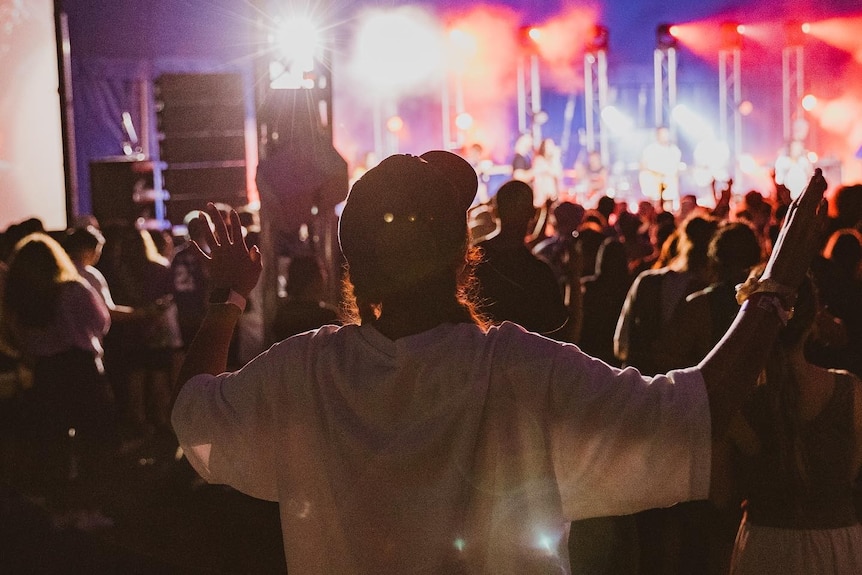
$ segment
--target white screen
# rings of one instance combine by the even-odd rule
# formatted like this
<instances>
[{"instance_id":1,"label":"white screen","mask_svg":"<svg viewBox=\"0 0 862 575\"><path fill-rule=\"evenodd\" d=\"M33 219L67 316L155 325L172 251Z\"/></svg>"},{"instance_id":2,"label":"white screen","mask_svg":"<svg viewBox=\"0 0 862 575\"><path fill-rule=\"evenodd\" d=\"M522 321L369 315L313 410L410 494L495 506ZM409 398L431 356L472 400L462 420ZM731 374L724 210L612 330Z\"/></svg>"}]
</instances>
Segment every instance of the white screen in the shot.
<instances>
[{"instance_id":1,"label":"white screen","mask_svg":"<svg viewBox=\"0 0 862 575\"><path fill-rule=\"evenodd\" d=\"M46 229L58 230L66 228L65 187L59 90L59 78L53 0L0 0L0 68L4 76L0 84L0 231L10 224L32 217L41 219Z\"/></svg>"}]
</instances>

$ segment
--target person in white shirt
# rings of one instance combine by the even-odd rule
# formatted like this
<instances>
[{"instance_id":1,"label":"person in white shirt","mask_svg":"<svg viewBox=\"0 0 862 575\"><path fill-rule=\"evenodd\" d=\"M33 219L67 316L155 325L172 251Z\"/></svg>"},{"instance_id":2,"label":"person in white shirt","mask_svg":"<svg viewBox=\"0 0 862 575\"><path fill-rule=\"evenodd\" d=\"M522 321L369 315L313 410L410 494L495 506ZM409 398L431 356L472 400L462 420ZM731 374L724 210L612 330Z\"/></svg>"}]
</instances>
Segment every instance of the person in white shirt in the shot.
<instances>
[{"instance_id":1,"label":"person in white shirt","mask_svg":"<svg viewBox=\"0 0 862 575\"><path fill-rule=\"evenodd\" d=\"M324 327L281 341L236 372L225 373L230 336L261 270L260 251L246 248L235 212L224 222L211 204L207 210L216 228L205 232L211 249L208 261L214 288L211 307L190 349L175 387L173 425L186 456L203 478L280 504L287 568L290 573L567 573L566 526L571 519L629 513L682 500L705 498L709 489L711 435L721 435L749 389L781 324L784 297L801 281L813 253L814 223L826 217L820 201L826 184L818 173L795 208L765 276L723 341L698 366L646 379L634 369L618 370L583 353L576 347L547 339L511 323L486 328L467 295L476 249L469 247L466 212L476 192L476 173L465 161L447 152L433 151L420 156L393 155L365 174L350 190L339 225L339 239L347 264L356 320L341 327Z\"/></svg>"},{"instance_id":2,"label":"person in white shirt","mask_svg":"<svg viewBox=\"0 0 862 575\"><path fill-rule=\"evenodd\" d=\"M656 139L643 150L641 161L641 168L639 179L642 194L647 198L655 202L658 208L668 211L676 211L679 207L680 196L679 185L679 175L681 160L681 151L672 141L670 131L665 127L659 127L656 131Z\"/></svg>"}]
</instances>

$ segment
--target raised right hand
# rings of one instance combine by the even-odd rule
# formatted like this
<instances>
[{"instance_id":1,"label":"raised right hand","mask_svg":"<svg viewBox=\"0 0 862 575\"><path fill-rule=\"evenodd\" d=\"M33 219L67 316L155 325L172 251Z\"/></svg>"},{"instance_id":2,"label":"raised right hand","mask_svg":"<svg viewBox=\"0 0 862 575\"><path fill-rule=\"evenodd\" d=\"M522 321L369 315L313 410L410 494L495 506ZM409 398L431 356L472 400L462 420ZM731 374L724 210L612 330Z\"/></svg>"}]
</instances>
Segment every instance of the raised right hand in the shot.
<instances>
[{"instance_id":1,"label":"raised right hand","mask_svg":"<svg viewBox=\"0 0 862 575\"><path fill-rule=\"evenodd\" d=\"M760 281L769 279L795 290L802 281L814 256L821 247L821 234L825 226L828 213L826 200L822 197L827 188L827 183L818 167L804 191L790 206Z\"/></svg>"}]
</instances>

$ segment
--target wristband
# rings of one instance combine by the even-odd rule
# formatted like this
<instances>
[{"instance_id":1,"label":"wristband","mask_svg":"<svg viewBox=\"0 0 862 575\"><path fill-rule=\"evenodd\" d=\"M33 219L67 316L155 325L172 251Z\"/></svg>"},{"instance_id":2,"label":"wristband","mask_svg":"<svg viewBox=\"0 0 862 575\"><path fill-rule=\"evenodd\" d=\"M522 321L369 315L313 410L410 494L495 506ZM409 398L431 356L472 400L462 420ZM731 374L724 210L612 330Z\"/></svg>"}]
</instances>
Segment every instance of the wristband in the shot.
<instances>
[{"instance_id":1,"label":"wristband","mask_svg":"<svg viewBox=\"0 0 862 575\"><path fill-rule=\"evenodd\" d=\"M779 283L773 279L759 280L754 276L750 276L745 283L736 286L736 295L737 303L741 305L754 293L774 294L783 299L785 304L787 303L792 304L796 296L796 290Z\"/></svg>"},{"instance_id":2,"label":"wristband","mask_svg":"<svg viewBox=\"0 0 862 575\"><path fill-rule=\"evenodd\" d=\"M247 300L245 297L231 289L227 288L214 288L210 294L209 303L212 305L233 305L239 308L242 313L245 309L247 304Z\"/></svg>"},{"instance_id":3,"label":"wristband","mask_svg":"<svg viewBox=\"0 0 862 575\"><path fill-rule=\"evenodd\" d=\"M786 309L779 296L771 293L761 293L755 300L748 299L743 303L742 308L744 311L750 305L754 305L761 309L773 312L777 316L785 327L792 317L794 312L793 308Z\"/></svg>"}]
</instances>

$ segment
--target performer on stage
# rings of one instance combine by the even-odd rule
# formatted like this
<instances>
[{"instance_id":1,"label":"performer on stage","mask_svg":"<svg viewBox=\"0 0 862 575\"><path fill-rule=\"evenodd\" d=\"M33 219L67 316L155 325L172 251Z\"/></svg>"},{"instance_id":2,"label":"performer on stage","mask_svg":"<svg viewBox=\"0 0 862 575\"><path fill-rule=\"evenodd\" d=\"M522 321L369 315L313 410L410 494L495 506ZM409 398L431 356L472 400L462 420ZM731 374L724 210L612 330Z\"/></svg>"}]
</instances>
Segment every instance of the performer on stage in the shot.
<instances>
[{"instance_id":1,"label":"performer on stage","mask_svg":"<svg viewBox=\"0 0 862 575\"><path fill-rule=\"evenodd\" d=\"M644 149L641 159L641 167L639 179L642 194L647 198L658 203L660 208L670 211L676 211L679 206L679 174L681 158L681 151L671 140L670 131L665 127L659 127L656 131L656 140L650 144Z\"/></svg>"},{"instance_id":2,"label":"performer on stage","mask_svg":"<svg viewBox=\"0 0 862 575\"><path fill-rule=\"evenodd\" d=\"M537 150L533 160L533 186L534 206L538 208L543 206L549 201L558 201L563 184L563 169L561 159L561 151L552 138L545 138Z\"/></svg>"},{"instance_id":3,"label":"performer on stage","mask_svg":"<svg viewBox=\"0 0 862 575\"><path fill-rule=\"evenodd\" d=\"M532 161L534 140L531 134L527 133L519 136L515 143L512 164L512 178L526 182L532 186L533 182L533 169Z\"/></svg>"},{"instance_id":4,"label":"performer on stage","mask_svg":"<svg viewBox=\"0 0 862 575\"><path fill-rule=\"evenodd\" d=\"M601 153L596 150L587 152L586 161L579 161L575 167L575 174L578 181L576 188L579 196L579 202L586 207L594 207L600 197L604 196L607 190L609 173L607 168L602 161Z\"/></svg>"}]
</instances>

